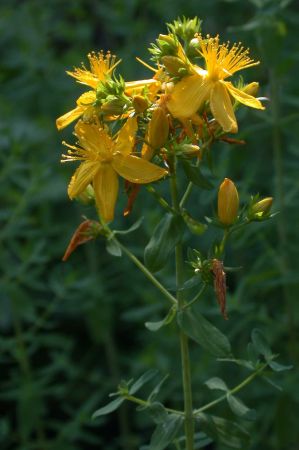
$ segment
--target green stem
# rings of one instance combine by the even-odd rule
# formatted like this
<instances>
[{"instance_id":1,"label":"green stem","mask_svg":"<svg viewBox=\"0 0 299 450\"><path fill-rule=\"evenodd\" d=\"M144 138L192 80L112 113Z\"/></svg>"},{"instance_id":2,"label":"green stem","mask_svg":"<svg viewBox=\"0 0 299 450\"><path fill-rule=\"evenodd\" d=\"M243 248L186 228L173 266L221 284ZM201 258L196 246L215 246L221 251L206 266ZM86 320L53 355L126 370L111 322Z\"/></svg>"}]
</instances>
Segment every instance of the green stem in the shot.
<instances>
[{"instance_id":1,"label":"green stem","mask_svg":"<svg viewBox=\"0 0 299 450\"><path fill-rule=\"evenodd\" d=\"M201 413L221 402L227 399L227 395L230 394L232 395L236 393L242 389L247 385L255 378L266 368L268 364L266 363L265 363L256 371L250 375L238 385L236 386L232 389L228 391L222 396L215 400L194 411L194 415L200 414Z\"/></svg>"},{"instance_id":2,"label":"green stem","mask_svg":"<svg viewBox=\"0 0 299 450\"><path fill-rule=\"evenodd\" d=\"M198 409L193 411L193 415L195 416L213 407L219 403L227 399L227 394L233 395L240 391L264 371L268 364L269 363L264 363L259 369L252 373L240 383L236 386L230 390L229 390L223 395L219 397L213 401L205 405ZM124 396L126 400L127 400L144 407L148 407L152 404L150 402L131 395ZM165 411L169 413L174 414L185 417L185 412L165 407Z\"/></svg>"},{"instance_id":3,"label":"green stem","mask_svg":"<svg viewBox=\"0 0 299 450\"><path fill-rule=\"evenodd\" d=\"M191 193L193 187L193 183L191 182L189 182L185 192L181 200L180 204L180 208L182 208L189 197L189 196Z\"/></svg>"},{"instance_id":4,"label":"green stem","mask_svg":"<svg viewBox=\"0 0 299 450\"><path fill-rule=\"evenodd\" d=\"M168 212L173 214L174 212L174 210L162 196L157 192L153 186L149 185L146 186L147 191L153 195L162 207L168 211Z\"/></svg>"},{"instance_id":5,"label":"green stem","mask_svg":"<svg viewBox=\"0 0 299 450\"><path fill-rule=\"evenodd\" d=\"M220 245L219 250L219 257L222 258L223 258L228 237L229 237L230 232L226 227L224 230L223 238Z\"/></svg>"},{"instance_id":6,"label":"green stem","mask_svg":"<svg viewBox=\"0 0 299 450\"><path fill-rule=\"evenodd\" d=\"M191 182L189 182L187 186L186 190L180 202L179 207L182 208L188 199L191 193L193 187L193 183ZM202 151L206 149L210 146L213 141L213 139L212 137L200 147ZM196 163L197 166L199 166L200 162L199 158Z\"/></svg>"},{"instance_id":7,"label":"green stem","mask_svg":"<svg viewBox=\"0 0 299 450\"><path fill-rule=\"evenodd\" d=\"M144 400L134 396L128 395L127 395L123 397L127 400L137 404L146 408L150 406L151 406L151 402ZM183 411L176 410L171 408L168 408L164 407L167 412L169 413L178 415L183 416L185 415Z\"/></svg>"},{"instance_id":8,"label":"green stem","mask_svg":"<svg viewBox=\"0 0 299 450\"><path fill-rule=\"evenodd\" d=\"M179 304L178 303L177 299L173 296L170 293L153 275L141 262L136 256L132 253L114 237L113 238L122 250L134 263L144 274L160 291L165 297L175 305Z\"/></svg>"},{"instance_id":9,"label":"green stem","mask_svg":"<svg viewBox=\"0 0 299 450\"><path fill-rule=\"evenodd\" d=\"M186 450L194 450L194 422L192 402L192 394L191 375L188 336L180 329L179 333L181 353L184 400L185 422ZM176 277L178 309L182 309L185 303L184 296L184 291L181 289L184 283L183 252L182 242L180 242L176 245L175 252ZM170 181L171 185L171 195L173 207L178 214L180 213L180 206L178 198L178 194L175 167L174 168L174 173L171 177Z\"/></svg>"}]
</instances>

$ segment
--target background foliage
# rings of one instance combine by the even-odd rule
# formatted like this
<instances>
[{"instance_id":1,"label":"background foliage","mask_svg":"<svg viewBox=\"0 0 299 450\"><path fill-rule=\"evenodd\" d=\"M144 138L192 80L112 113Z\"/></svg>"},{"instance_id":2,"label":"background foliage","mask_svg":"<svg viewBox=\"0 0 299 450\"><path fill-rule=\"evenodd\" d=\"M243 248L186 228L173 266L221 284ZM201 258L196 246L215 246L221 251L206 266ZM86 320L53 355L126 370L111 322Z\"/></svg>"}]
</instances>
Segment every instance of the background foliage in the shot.
<instances>
[{"instance_id":1,"label":"background foliage","mask_svg":"<svg viewBox=\"0 0 299 450\"><path fill-rule=\"evenodd\" d=\"M197 14L204 22L204 32L219 33L223 39L242 40L263 63L247 75L261 83L261 94L271 100L264 115L247 109L240 111L240 138L247 140L246 146L218 145L215 185L226 175L237 183L243 202L258 191L262 196L274 195L274 209L280 212L274 220L250 228L235 239L228 256L229 265L242 266L243 270L228 277L230 321L224 323L220 317L211 291L204 307L209 317L228 334L237 355L243 356L253 327L262 329L274 349L286 363L294 363L295 369L273 379L284 389L279 391L257 379L241 396L249 405L257 408L257 422L245 424L252 437L251 449L280 450L298 448L298 430L299 400L297 363L299 355L298 333L299 311L297 303L298 283L298 228L299 212L298 151L299 89L297 79L299 67L299 50L296 36L299 23L299 11L294 0L235 0L195 1L170 0L145 2L138 0L74 0L70 2L27 0L3 0L0 9L1 86L0 109L1 210L0 214L1 264L0 306L1 392L0 445L3 450L13 449L24 450L135 449L148 442L152 428L151 421L128 404L112 415L91 422L91 413L104 403L122 377L128 379L156 366L162 376L170 374L163 393L165 402L171 406L181 401L180 384L180 364L174 344L172 324L155 334L145 329L143 322L161 318L165 312L164 301L125 258L114 259L106 253L104 243L86 245L76 252L67 264L60 261L72 232L81 220L82 213L92 217L92 211L67 199L66 188L71 168L60 166L61 140L71 137L67 130L60 137L55 128L55 118L72 108L80 88L65 75L65 71L80 63L91 49L110 49L123 59L121 70L127 80L148 77L148 71L134 60L136 55L148 60L146 48L165 28L164 24L182 15L192 17ZM192 351L195 403L200 405L212 395L203 384L211 376L220 376L230 384L241 379L243 369L215 361L195 346ZM119 208L117 227L126 227L143 214L146 218L141 229L125 238L136 253L147 242L158 219L159 211L153 208L154 202L145 191L140 197L131 218L123 219ZM210 194L201 198L191 197L191 212L211 214L216 199ZM227 406L220 404L217 411L230 418ZM225 446L213 443L209 449L226 450ZM173 278L164 272L171 287ZM193 240L192 247L198 247L200 241Z\"/></svg>"}]
</instances>

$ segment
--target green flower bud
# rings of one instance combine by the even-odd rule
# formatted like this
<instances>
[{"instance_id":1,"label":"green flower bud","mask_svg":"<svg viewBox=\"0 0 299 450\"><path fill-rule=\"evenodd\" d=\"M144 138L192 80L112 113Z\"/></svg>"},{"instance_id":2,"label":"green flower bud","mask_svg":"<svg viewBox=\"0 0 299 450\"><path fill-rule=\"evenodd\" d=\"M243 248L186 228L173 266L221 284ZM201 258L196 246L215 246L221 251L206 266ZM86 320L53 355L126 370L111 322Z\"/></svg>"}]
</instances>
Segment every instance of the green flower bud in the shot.
<instances>
[{"instance_id":1,"label":"green flower bud","mask_svg":"<svg viewBox=\"0 0 299 450\"><path fill-rule=\"evenodd\" d=\"M123 113L123 110L124 104L123 100L117 98L108 101L102 104L101 109L102 112L106 115L118 115Z\"/></svg>"},{"instance_id":2,"label":"green flower bud","mask_svg":"<svg viewBox=\"0 0 299 450\"><path fill-rule=\"evenodd\" d=\"M188 70L185 63L179 58L175 56L166 55L168 56L162 56L161 60L164 65L169 73L174 76L178 76L180 73L180 69Z\"/></svg>"},{"instance_id":3,"label":"green flower bud","mask_svg":"<svg viewBox=\"0 0 299 450\"><path fill-rule=\"evenodd\" d=\"M269 215L272 205L273 201L273 197L268 197L261 200L260 200L253 204L249 207L248 218L251 219L262 219Z\"/></svg>"}]
</instances>

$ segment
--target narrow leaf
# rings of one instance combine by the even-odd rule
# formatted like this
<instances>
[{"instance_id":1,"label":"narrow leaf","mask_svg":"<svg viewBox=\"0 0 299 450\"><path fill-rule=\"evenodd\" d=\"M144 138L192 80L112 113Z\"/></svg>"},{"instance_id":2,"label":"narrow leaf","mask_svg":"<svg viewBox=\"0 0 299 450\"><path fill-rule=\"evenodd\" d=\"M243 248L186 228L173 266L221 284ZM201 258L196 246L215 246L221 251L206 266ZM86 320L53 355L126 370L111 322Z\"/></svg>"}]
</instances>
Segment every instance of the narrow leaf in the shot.
<instances>
[{"instance_id":1,"label":"narrow leaf","mask_svg":"<svg viewBox=\"0 0 299 450\"><path fill-rule=\"evenodd\" d=\"M167 374L158 384L152 391L149 396L148 398L148 402L152 403L160 391L161 388L164 383L169 376L169 374Z\"/></svg>"},{"instance_id":2,"label":"narrow leaf","mask_svg":"<svg viewBox=\"0 0 299 450\"><path fill-rule=\"evenodd\" d=\"M221 442L221 443L229 448L238 449L243 449L248 447L250 439L249 433L235 422L225 419L221 417L213 416L207 414L201 413L197 417L204 432L209 436Z\"/></svg>"},{"instance_id":3,"label":"narrow leaf","mask_svg":"<svg viewBox=\"0 0 299 450\"><path fill-rule=\"evenodd\" d=\"M252 342L255 348L260 354L264 356L266 360L270 358L272 356L272 352L268 343L266 339L260 330L256 329L255 328L252 332L251 336Z\"/></svg>"},{"instance_id":4,"label":"narrow leaf","mask_svg":"<svg viewBox=\"0 0 299 450\"><path fill-rule=\"evenodd\" d=\"M231 362L237 364L237 365L245 367L251 370L254 370L255 368L251 361L244 360L240 359L230 358L218 358L218 361L225 362Z\"/></svg>"},{"instance_id":5,"label":"narrow leaf","mask_svg":"<svg viewBox=\"0 0 299 450\"><path fill-rule=\"evenodd\" d=\"M158 372L157 370L153 369L146 371L137 381L133 383L133 384L129 390L129 394L132 395L133 395L145 384L155 376Z\"/></svg>"},{"instance_id":6,"label":"narrow leaf","mask_svg":"<svg viewBox=\"0 0 299 450\"><path fill-rule=\"evenodd\" d=\"M172 414L168 415L166 420L157 426L152 436L149 448L152 450L162 450L166 448L169 444L173 442L179 430L183 423L183 418L184 417Z\"/></svg>"},{"instance_id":7,"label":"narrow leaf","mask_svg":"<svg viewBox=\"0 0 299 450\"><path fill-rule=\"evenodd\" d=\"M160 321L156 322L147 322L145 323L145 327L154 332L158 331L160 328L171 323L174 318L176 314L176 306L174 305L175 306L171 307L168 313L165 318Z\"/></svg>"},{"instance_id":8,"label":"narrow leaf","mask_svg":"<svg viewBox=\"0 0 299 450\"><path fill-rule=\"evenodd\" d=\"M253 342L249 342L247 346L247 351L248 357L252 362L254 366L258 364L259 360L259 351L258 353L255 347L252 343Z\"/></svg>"},{"instance_id":9,"label":"narrow leaf","mask_svg":"<svg viewBox=\"0 0 299 450\"><path fill-rule=\"evenodd\" d=\"M290 370L294 367L291 365L283 365L274 361L269 361L268 364L271 368L273 371L278 372L288 370Z\"/></svg>"},{"instance_id":10,"label":"narrow leaf","mask_svg":"<svg viewBox=\"0 0 299 450\"><path fill-rule=\"evenodd\" d=\"M207 229L207 225L200 222L196 220L185 210L182 211L182 216L184 220L190 231L194 234L198 235L202 235Z\"/></svg>"},{"instance_id":11,"label":"narrow leaf","mask_svg":"<svg viewBox=\"0 0 299 450\"><path fill-rule=\"evenodd\" d=\"M157 425L162 424L166 421L168 420L168 416L167 412L162 404L158 402L152 402L145 410L150 416Z\"/></svg>"},{"instance_id":12,"label":"narrow leaf","mask_svg":"<svg viewBox=\"0 0 299 450\"><path fill-rule=\"evenodd\" d=\"M152 272L156 272L162 269L168 260L171 253L174 248L181 239L184 231L184 222L180 216L175 216L169 213L162 218L162 219L156 227L150 240L145 249L144 256L145 264Z\"/></svg>"},{"instance_id":13,"label":"narrow leaf","mask_svg":"<svg viewBox=\"0 0 299 450\"><path fill-rule=\"evenodd\" d=\"M194 184L202 188L203 189L209 190L213 189L213 186L211 182L206 178L205 178L201 172L199 167L191 164L186 160L183 160L183 168L186 175L189 180Z\"/></svg>"},{"instance_id":14,"label":"narrow leaf","mask_svg":"<svg viewBox=\"0 0 299 450\"><path fill-rule=\"evenodd\" d=\"M119 234L123 235L128 234L132 232L137 230L143 222L144 218L142 215L133 225L126 230L114 230L114 234Z\"/></svg>"},{"instance_id":15,"label":"narrow leaf","mask_svg":"<svg viewBox=\"0 0 299 450\"><path fill-rule=\"evenodd\" d=\"M227 395L227 400L232 412L243 419L250 420L256 420L256 412L254 409L250 409L239 399L235 396L234 396L229 393Z\"/></svg>"},{"instance_id":16,"label":"narrow leaf","mask_svg":"<svg viewBox=\"0 0 299 450\"><path fill-rule=\"evenodd\" d=\"M213 355L217 357L223 357L231 355L231 348L230 343L225 335L200 314L191 310L191 308L178 312L178 323L182 330L192 339Z\"/></svg>"},{"instance_id":17,"label":"narrow leaf","mask_svg":"<svg viewBox=\"0 0 299 450\"><path fill-rule=\"evenodd\" d=\"M93 413L92 418L93 419L97 418L97 417L109 414L119 408L119 406L126 400L120 396L109 403L105 406L99 409Z\"/></svg>"},{"instance_id":18,"label":"narrow leaf","mask_svg":"<svg viewBox=\"0 0 299 450\"><path fill-rule=\"evenodd\" d=\"M214 377L205 382L205 384L209 389L213 390L217 389L218 390L226 391L225 392L229 390L225 382L221 379L217 377Z\"/></svg>"},{"instance_id":19,"label":"narrow leaf","mask_svg":"<svg viewBox=\"0 0 299 450\"><path fill-rule=\"evenodd\" d=\"M187 290L199 285L201 282L202 284L201 278L197 275L195 275L185 282L180 290Z\"/></svg>"},{"instance_id":20,"label":"narrow leaf","mask_svg":"<svg viewBox=\"0 0 299 450\"><path fill-rule=\"evenodd\" d=\"M107 252L113 256L119 257L122 255L122 251L120 247L117 242L113 239L108 239L106 243L106 248Z\"/></svg>"},{"instance_id":21,"label":"narrow leaf","mask_svg":"<svg viewBox=\"0 0 299 450\"><path fill-rule=\"evenodd\" d=\"M269 378L265 376L264 375L261 379L265 381L265 382L273 387L279 391L281 392L284 390L279 385L275 383Z\"/></svg>"}]
</instances>

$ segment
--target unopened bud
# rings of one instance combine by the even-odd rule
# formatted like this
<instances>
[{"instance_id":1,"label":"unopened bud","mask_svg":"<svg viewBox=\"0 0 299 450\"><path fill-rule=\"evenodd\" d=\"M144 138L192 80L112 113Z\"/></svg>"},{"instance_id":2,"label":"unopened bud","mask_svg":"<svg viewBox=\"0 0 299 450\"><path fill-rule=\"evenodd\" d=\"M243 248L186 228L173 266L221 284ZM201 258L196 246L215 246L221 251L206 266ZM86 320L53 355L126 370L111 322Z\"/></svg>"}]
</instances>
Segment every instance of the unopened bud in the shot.
<instances>
[{"instance_id":1,"label":"unopened bud","mask_svg":"<svg viewBox=\"0 0 299 450\"><path fill-rule=\"evenodd\" d=\"M175 39L172 35L169 35L159 34L158 40L162 42L165 42L170 45L173 46L177 47L177 43Z\"/></svg>"},{"instance_id":2,"label":"unopened bud","mask_svg":"<svg viewBox=\"0 0 299 450\"><path fill-rule=\"evenodd\" d=\"M166 68L169 73L174 76L178 76L180 73L181 69L187 70L186 65L181 59L175 56L166 55L168 56L164 56L161 58L162 62Z\"/></svg>"},{"instance_id":3,"label":"unopened bud","mask_svg":"<svg viewBox=\"0 0 299 450\"><path fill-rule=\"evenodd\" d=\"M151 147L155 149L161 148L164 145L168 138L169 128L169 123L168 118L163 107L158 107L153 110L152 117L149 124L148 129L148 140Z\"/></svg>"},{"instance_id":4,"label":"unopened bud","mask_svg":"<svg viewBox=\"0 0 299 450\"><path fill-rule=\"evenodd\" d=\"M162 55L174 55L177 53L178 47L178 43L174 36L169 34L170 35L166 35L160 34L157 40L158 45L161 50Z\"/></svg>"},{"instance_id":5,"label":"unopened bud","mask_svg":"<svg viewBox=\"0 0 299 450\"><path fill-rule=\"evenodd\" d=\"M266 215L270 212L272 206L273 200L273 198L272 197L268 197L266 198L265 198L252 205L251 212L254 216L261 217L265 216Z\"/></svg>"},{"instance_id":6,"label":"unopened bud","mask_svg":"<svg viewBox=\"0 0 299 450\"><path fill-rule=\"evenodd\" d=\"M255 97L257 95L259 87L259 83L257 82L253 82L247 85L243 88L243 92L247 94Z\"/></svg>"},{"instance_id":7,"label":"unopened bud","mask_svg":"<svg viewBox=\"0 0 299 450\"><path fill-rule=\"evenodd\" d=\"M237 218L239 206L239 198L237 189L234 183L226 177L220 186L218 194L218 217L221 223L225 225L230 225L234 223Z\"/></svg>"},{"instance_id":8,"label":"unopened bud","mask_svg":"<svg viewBox=\"0 0 299 450\"><path fill-rule=\"evenodd\" d=\"M202 154L202 152L199 146L192 144L182 144L180 147L181 151L187 156L191 156L189 157L195 156L199 157L201 160Z\"/></svg>"},{"instance_id":9,"label":"unopened bud","mask_svg":"<svg viewBox=\"0 0 299 450\"><path fill-rule=\"evenodd\" d=\"M88 185L83 192L80 193L76 198L79 202L85 205L87 205L93 202L95 197L94 194L94 190L92 186L93 185Z\"/></svg>"},{"instance_id":10,"label":"unopened bud","mask_svg":"<svg viewBox=\"0 0 299 450\"><path fill-rule=\"evenodd\" d=\"M145 111L148 107L149 106L148 102L145 97L139 95L135 95L133 98L132 103L136 113L141 113Z\"/></svg>"},{"instance_id":11,"label":"unopened bud","mask_svg":"<svg viewBox=\"0 0 299 450\"><path fill-rule=\"evenodd\" d=\"M103 104L102 103L101 110L102 112L107 115L118 115L123 113L124 102L122 100L118 99L115 99L108 101Z\"/></svg>"}]
</instances>

